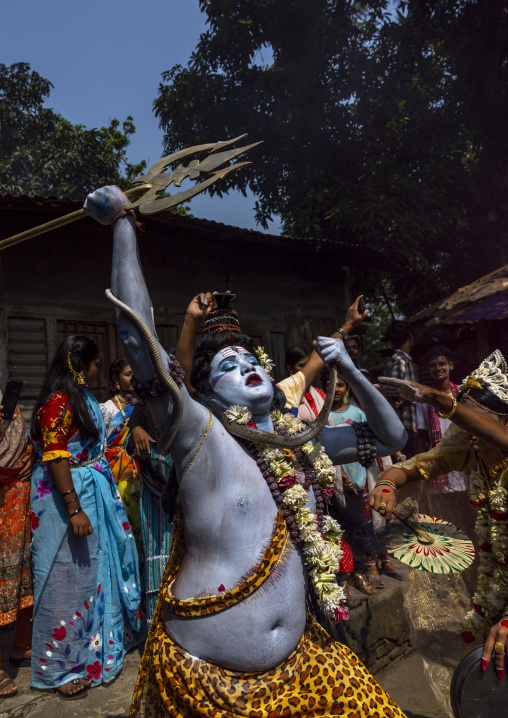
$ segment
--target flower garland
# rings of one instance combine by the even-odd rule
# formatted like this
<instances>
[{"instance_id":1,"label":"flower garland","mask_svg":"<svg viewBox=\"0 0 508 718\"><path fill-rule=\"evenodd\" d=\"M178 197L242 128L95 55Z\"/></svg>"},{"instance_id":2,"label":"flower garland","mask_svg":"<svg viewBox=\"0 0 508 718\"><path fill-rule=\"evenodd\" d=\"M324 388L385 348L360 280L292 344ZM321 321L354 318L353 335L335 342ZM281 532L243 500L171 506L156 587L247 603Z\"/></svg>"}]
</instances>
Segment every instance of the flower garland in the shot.
<instances>
[{"instance_id":1,"label":"flower garland","mask_svg":"<svg viewBox=\"0 0 508 718\"><path fill-rule=\"evenodd\" d=\"M470 503L478 509L475 530L480 547L477 585L473 598L473 609L467 613L462 636L466 642L473 640L474 634L480 631L486 633L492 624L507 612L508 604L508 492L504 485L508 470L506 463L500 466L499 474L489 479L489 468L480 461L479 468L471 473L469 483Z\"/></svg>"},{"instance_id":2,"label":"flower garland","mask_svg":"<svg viewBox=\"0 0 508 718\"><path fill-rule=\"evenodd\" d=\"M260 364L271 379L272 377L272 371L276 365L273 361L265 351L264 347L260 346L255 349L256 354L258 358Z\"/></svg>"},{"instance_id":3,"label":"flower garland","mask_svg":"<svg viewBox=\"0 0 508 718\"><path fill-rule=\"evenodd\" d=\"M346 599L343 589L337 583L335 575L342 556L341 545L342 530L339 524L328 515L323 515L324 501L331 498L335 473L335 468L320 444L307 443L292 450L275 448L247 442L248 447L267 483L278 506L286 520L293 542L301 548L310 581L318 602L325 614L334 621L340 620L344 615L343 605ZM305 424L292 415L273 412L272 419L276 433L284 435L295 435L304 430ZM250 412L246 408L234 405L224 412L229 421L254 426ZM308 508L308 491L312 485L316 501L316 513ZM303 484L298 482L294 459L298 461L304 476Z\"/></svg>"}]
</instances>

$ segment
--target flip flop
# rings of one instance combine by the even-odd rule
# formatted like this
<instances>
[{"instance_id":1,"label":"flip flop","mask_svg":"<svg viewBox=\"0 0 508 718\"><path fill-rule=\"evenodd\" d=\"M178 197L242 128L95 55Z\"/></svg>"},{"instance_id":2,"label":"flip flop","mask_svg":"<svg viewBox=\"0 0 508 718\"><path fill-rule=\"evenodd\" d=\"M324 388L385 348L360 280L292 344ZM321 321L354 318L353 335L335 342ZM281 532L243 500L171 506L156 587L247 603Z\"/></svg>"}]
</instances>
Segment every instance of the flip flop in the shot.
<instances>
[{"instance_id":1,"label":"flip flop","mask_svg":"<svg viewBox=\"0 0 508 718\"><path fill-rule=\"evenodd\" d=\"M0 671L0 691L11 686L14 686L14 690L8 693L4 694L0 694L0 699L10 698L18 694L18 688L15 683L5 671Z\"/></svg>"},{"instance_id":2,"label":"flip flop","mask_svg":"<svg viewBox=\"0 0 508 718\"><path fill-rule=\"evenodd\" d=\"M386 560L387 561L380 561L380 566L379 564L378 570L384 574L397 580L402 581L403 579L403 571L399 569L396 569L390 561Z\"/></svg>"},{"instance_id":3,"label":"flip flop","mask_svg":"<svg viewBox=\"0 0 508 718\"><path fill-rule=\"evenodd\" d=\"M85 686L82 690L77 692L73 694L66 694L57 688L54 689L54 692L63 700L72 701L81 699L86 697L88 693L88 690ZM83 685L81 679L75 679L71 682L76 685Z\"/></svg>"}]
</instances>

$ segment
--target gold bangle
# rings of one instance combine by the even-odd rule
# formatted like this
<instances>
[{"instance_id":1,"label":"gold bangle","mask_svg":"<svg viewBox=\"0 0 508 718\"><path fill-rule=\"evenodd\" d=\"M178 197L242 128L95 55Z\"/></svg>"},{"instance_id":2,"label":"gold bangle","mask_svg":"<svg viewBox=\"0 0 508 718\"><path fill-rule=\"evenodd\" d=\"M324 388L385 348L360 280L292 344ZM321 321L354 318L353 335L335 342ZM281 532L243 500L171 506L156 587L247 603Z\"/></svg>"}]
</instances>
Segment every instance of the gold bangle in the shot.
<instances>
[{"instance_id":1,"label":"gold bangle","mask_svg":"<svg viewBox=\"0 0 508 718\"><path fill-rule=\"evenodd\" d=\"M436 408L436 412L439 417L445 419L450 419L455 413L457 409L457 401L455 397L451 395L452 403L452 407L450 411L446 414L440 413Z\"/></svg>"}]
</instances>

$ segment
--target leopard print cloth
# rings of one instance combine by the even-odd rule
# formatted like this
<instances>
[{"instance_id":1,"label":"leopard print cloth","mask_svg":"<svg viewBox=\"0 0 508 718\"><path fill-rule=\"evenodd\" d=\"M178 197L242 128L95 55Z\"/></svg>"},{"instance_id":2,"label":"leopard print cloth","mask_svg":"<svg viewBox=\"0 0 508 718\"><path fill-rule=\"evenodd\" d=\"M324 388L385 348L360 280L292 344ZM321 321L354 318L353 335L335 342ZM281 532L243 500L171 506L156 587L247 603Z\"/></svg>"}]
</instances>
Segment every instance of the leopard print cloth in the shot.
<instances>
[{"instance_id":1,"label":"leopard print cloth","mask_svg":"<svg viewBox=\"0 0 508 718\"><path fill-rule=\"evenodd\" d=\"M306 630L297 648L284 663L262 674L242 674L228 670L193 657L178 646L160 626L156 634L152 666L144 703L143 718L308 718L332 716L346 716L350 718L405 718L403 714L352 652L342 644L333 641L323 629L309 617Z\"/></svg>"},{"instance_id":2,"label":"leopard print cloth","mask_svg":"<svg viewBox=\"0 0 508 718\"><path fill-rule=\"evenodd\" d=\"M165 600L171 612L177 615L187 617L196 617L210 615L224 610L250 597L254 592L258 591L278 566L281 557L284 552L288 534L285 520L280 511L278 511L273 536L258 566L253 568L249 575L242 577L237 586L218 595L208 596L201 598L195 598L191 600L181 600L176 598L170 593L172 584L179 570L179 566L174 570L169 579L169 588Z\"/></svg>"}]
</instances>

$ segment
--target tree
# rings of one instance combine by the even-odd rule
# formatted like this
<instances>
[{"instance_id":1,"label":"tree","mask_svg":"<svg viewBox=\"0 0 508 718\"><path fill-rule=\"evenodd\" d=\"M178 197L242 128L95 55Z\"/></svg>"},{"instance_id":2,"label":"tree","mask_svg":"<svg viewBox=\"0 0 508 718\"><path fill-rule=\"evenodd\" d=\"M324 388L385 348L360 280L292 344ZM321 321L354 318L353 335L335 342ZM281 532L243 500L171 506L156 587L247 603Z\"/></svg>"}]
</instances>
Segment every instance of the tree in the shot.
<instances>
[{"instance_id":1,"label":"tree","mask_svg":"<svg viewBox=\"0 0 508 718\"><path fill-rule=\"evenodd\" d=\"M52 84L30 68L28 63L16 63L9 67L0 63L0 191L5 194L19 194L67 197L73 199L82 199L93 189L106 184L116 184L124 188L128 187L131 180L142 173L146 166L145 160L135 166L127 161L126 151L135 128L132 117L128 116L122 124L115 118L108 126L97 129L88 129L81 124L74 125L44 105L51 92Z\"/></svg>"},{"instance_id":2,"label":"tree","mask_svg":"<svg viewBox=\"0 0 508 718\"><path fill-rule=\"evenodd\" d=\"M297 236L314 235L384 249L393 263L392 284L399 308L409 314L508 260L504 247L507 222L508 118L508 2L501 0L425 0L355 2L348 0L255 0L200 0L210 23L186 67L177 66L165 73L154 107L163 129L165 148L170 151L214 137L231 137L247 131L252 139L266 140L247 170L228 176L223 187L250 188L257 196L257 219L263 224L272 213L281 215L285 231ZM355 282L379 286L369 267L355 273Z\"/></svg>"}]
</instances>

